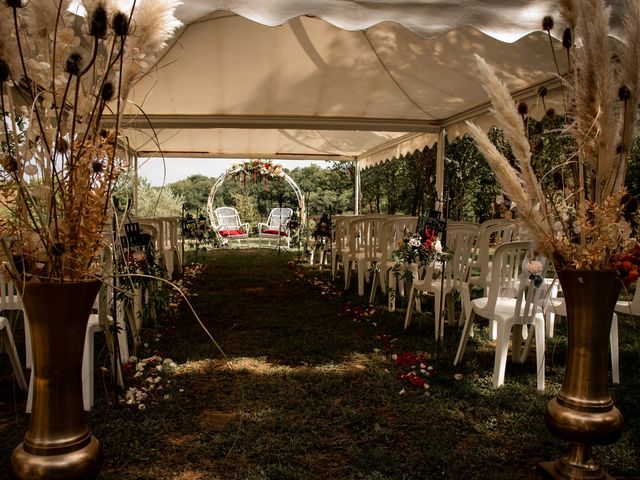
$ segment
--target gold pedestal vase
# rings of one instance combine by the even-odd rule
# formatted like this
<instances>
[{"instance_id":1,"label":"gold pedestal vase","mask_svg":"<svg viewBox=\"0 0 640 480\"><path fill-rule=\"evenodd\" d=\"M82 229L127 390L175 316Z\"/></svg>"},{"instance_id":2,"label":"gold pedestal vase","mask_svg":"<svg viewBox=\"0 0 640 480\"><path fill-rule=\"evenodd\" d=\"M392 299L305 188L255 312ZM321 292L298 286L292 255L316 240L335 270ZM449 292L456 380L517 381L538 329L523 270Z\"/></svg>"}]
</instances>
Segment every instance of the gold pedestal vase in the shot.
<instances>
[{"instance_id":1,"label":"gold pedestal vase","mask_svg":"<svg viewBox=\"0 0 640 480\"><path fill-rule=\"evenodd\" d=\"M90 479L97 477L102 461L102 448L100 443L91 433L85 421L83 402L81 373L84 341L88 319L100 285L99 281L52 283L30 281L19 284L30 327L33 356L33 400L30 424L22 442L13 452L10 465L12 478L45 480Z\"/></svg>"},{"instance_id":2,"label":"gold pedestal vase","mask_svg":"<svg viewBox=\"0 0 640 480\"><path fill-rule=\"evenodd\" d=\"M569 452L557 461L541 463L539 472L546 478L570 480L592 480L610 478L592 457L591 445L607 445L615 442L620 436L623 426L623 418L620 412L614 405L608 389L608 350L609 336L615 304L621 289L621 282L616 272L606 270L594 271L566 269L557 272L564 293L567 312L568 348L564 378L559 394L548 403L545 413L545 423L551 433L569 443Z\"/></svg>"}]
</instances>

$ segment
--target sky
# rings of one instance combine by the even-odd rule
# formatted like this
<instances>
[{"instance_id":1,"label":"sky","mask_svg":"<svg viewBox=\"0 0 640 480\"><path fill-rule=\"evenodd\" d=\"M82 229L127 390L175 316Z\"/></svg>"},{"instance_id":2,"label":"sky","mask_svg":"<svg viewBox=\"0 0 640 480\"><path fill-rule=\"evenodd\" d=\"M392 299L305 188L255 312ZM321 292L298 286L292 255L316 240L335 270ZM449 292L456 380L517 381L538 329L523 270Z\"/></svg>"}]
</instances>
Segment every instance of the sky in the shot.
<instances>
[{"instance_id":1,"label":"sky","mask_svg":"<svg viewBox=\"0 0 640 480\"><path fill-rule=\"evenodd\" d=\"M160 186L164 184L169 184L186 178L192 175L200 174L209 177L219 177L223 172L234 164L242 163L247 160L241 159L218 159L196 158L168 158L163 160L162 158L147 158L139 160L138 172L141 177L145 177L153 186ZM324 168L329 167L331 162L320 160L275 160L273 163L281 164L285 169L291 169L308 166L314 164Z\"/></svg>"}]
</instances>

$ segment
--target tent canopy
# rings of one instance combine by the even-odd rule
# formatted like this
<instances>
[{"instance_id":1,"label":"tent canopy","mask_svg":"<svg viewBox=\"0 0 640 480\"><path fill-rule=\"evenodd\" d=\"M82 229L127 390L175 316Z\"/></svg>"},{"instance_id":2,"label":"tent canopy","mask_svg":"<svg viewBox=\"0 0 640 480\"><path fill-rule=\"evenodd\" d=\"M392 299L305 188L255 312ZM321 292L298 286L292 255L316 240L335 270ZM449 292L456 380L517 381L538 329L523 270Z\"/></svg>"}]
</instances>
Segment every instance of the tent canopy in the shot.
<instances>
[{"instance_id":1,"label":"tent canopy","mask_svg":"<svg viewBox=\"0 0 640 480\"><path fill-rule=\"evenodd\" d=\"M123 123L130 146L140 156L204 157L357 160L363 168L435 143L442 128L454 136L464 132L464 120L471 118L488 127L491 121L486 95L476 78L474 54L484 56L518 99L528 99L531 113L541 116L547 107L562 108L549 95L543 103L535 96L543 84L551 91L559 86L547 32L540 31L543 17L552 14L556 24L551 34L558 38L564 29L554 0L460 0L445 2L433 0L282 0L262 2L251 0L188 0L176 12L185 25L148 75L133 87ZM559 43L553 40L561 71L566 69L566 55ZM613 0L613 24L617 27L622 2Z\"/></svg>"}]
</instances>

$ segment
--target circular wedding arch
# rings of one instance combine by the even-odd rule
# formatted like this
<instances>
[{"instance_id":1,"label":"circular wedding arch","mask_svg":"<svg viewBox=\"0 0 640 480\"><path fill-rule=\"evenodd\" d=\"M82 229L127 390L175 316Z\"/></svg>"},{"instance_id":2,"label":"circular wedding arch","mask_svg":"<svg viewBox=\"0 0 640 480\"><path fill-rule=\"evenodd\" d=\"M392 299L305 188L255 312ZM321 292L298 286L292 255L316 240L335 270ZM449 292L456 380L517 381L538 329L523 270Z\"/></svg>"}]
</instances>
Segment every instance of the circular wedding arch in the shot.
<instances>
[{"instance_id":1,"label":"circular wedding arch","mask_svg":"<svg viewBox=\"0 0 640 480\"><path fill-rule=\"evenodd\" d=\"M275 172L271 171L266 175L262 175L254 170L247 170L247 166L252 167L258 167L261 165L268 165L270 168L279 166L267 161L257 164L253 160L243 164L235 165L224 172L215 182L210 191L207 204L207 211L211 225L215 227L217 224L215 213L214 200L217 191L227 178L235 176L242 173L252 175L255 173L260 176L261 179L282 178L287 182L294 191L298 202L299 216L301 223L305 217L305 204L304 195L294 180L281 167Z\"/></svg>"}]
</instances>

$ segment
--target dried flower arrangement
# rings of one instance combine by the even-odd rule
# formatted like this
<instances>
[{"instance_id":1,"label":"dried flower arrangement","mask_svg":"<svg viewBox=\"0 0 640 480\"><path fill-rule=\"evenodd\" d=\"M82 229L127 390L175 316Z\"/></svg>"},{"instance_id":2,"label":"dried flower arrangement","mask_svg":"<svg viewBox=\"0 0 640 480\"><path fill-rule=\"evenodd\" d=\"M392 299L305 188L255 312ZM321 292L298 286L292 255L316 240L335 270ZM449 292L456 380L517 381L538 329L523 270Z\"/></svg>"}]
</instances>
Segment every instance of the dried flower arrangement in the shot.
<instances>
[{"instance_id":1,"label":"dried flower arrangement","mask_svg":"<svg viewBox=\"0 0 640 480\"><path fill-rule=\"evenodd\" d=\"M50 281L74 281L93 277L98 271L104 229L110 215L110 197L119 174L129 167L126 152L121 146L119 119L131 85L138 79L180 24L174 15L179 0L81 0L76 14L72 12L72 0L2 0L0 16L0 95L3 120L0 131L0 231L5 259L13 273ZM105 111L116 119L108 129L104 124Z\"/></svg>"},{"instance_id":2,"label":"dried flower arrangement","mask_svg":"<svg viewBox=\"0 0 640 480\"><path fill-rule=\"evenodd\" d=\"M561 132L572 141L573 153L551 169L537 175L532 165L532 150L525 126L526 105L516 105L503 82L497 78L488 64L477 55L477 61L482 83L491 100L498 124L511 147L514 159L513 164L491 143L487 135L475 125L467 122L469 129L505 191L516 204L519 220L539 246L553 261L557 269L569 267L594 270L614 268L617 259L633 249L635 244L630 226L623 217L625 197L624 183L629 152L635 135L640 91L640 2L627 0L624 26L626 39L614 56L609 35L609 9L603 0L561 0L560 13L567 25L561 42L567 53L569 72L560 76L568 121ZM544 17L542 28L550 33L554 23L552 17ZM539 93L543 97L547 93L544 87Z\"/></svg>"}]
</instances>

